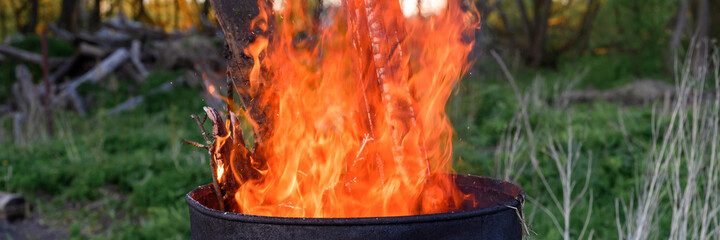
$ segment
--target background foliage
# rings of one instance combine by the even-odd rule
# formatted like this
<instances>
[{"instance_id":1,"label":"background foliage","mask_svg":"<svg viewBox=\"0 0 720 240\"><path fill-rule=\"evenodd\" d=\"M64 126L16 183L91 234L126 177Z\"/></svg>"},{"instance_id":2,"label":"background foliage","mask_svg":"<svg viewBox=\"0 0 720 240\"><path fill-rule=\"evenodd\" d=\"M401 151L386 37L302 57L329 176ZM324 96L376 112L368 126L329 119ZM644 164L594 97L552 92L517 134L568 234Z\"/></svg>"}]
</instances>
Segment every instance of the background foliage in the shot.
<instances>
[{"instance_id":1,"label":"background foliage","mask_svg":"<svg viewBox=\"0 0 720 240\"><path fill-rule=\"evenodd\" d=\"M643 180L642 172L656 140L651 123L658 120L660 128L670 125L669 117L656 110L665 103L659 100L636 104L600 100L557 105L552 100L572 90L611 89L642 79L651 79L672 84L678 80L674 66L677 56L683 56L692 46L671 51L669 45L672 34L679 34L683 46L689 46L698 21L697 1L690 1L687 12L677 11L682 0L605 0L591 1L569 0L534 0L504 1L480 0L472 2L483 15L483 27L477 34L477 62L458 86L446 109L456 129L454 148L456 160L454 167L457 172L508 179L523 186L529 197L525 211L532 238L555 239L567 237L553 225L550 217L561 213L556 209L543 210L541 206L553 206L549 189L538 180L539 171L547 178L551 191L562 192L562 180L550 152L552 140L563 148L569 142L581 146L575 168L578 185L585 184L585 175L590 166L589 190L593 191L579 198L571 216L570 237L579 239L588 211L592 211L584 238L613 239L619 237L616 224L618 200L634 199ZM12 138L12 118L0 115L0 190L24 194L33 204L32 214L51 228L61 229L71 238L151 239L184 238L189 237L189 221L184 196L188 191L211 180L206 152L181 144L180 139L200 139L197 128L188 116L199 112L205 103L199 88L186 83L179 84L171 92L155 95L133 110L112 116L102 113L132 96L138 95L184 74L184 69L165 69L159 63L144 84L138 87L126 79L114 79L116 87L100 84L83 86L80 91L92 98L93 108L86 118L65 110L55 112L56 136L32 136L32 144L16 145ZM130 1L92 0L0 0L0 35L4 44L39 53L39 34L54 22L69 22L77 26L76 31L93 31L93 9L98 8L98 18L104 19L123 12L135 20L159 26L169 31L202 32L202 20L214 21L212 12L203 1L142 0ZM539 49L545 53L536 65L532 60L533 41L525 37L519 1L528 6L527 16L534 18L532 7L550 3L549 15L542 21L549 28ZM0 103L10 98L16 59L0 60ZM653 237L670 236L672 199L664 194ZM50 56L71 56L76 47L50 36ZM496 60L491 57L492 50L499 52L517 80L519 93L511 87ZM715 14L709 18L709 39L720 37L720 16ZM528 122L539 139L529 140L524 134L521 110L526 108ZM73 19L61 19L63 6L69 2L74 9ZM673 29L679 18L687 18L687 25L678 32ZM720 12L720 1L710 1L711 12ZM515 149L509 149L507 142L518 131ZM583 20L590 11L590 26L582 33ZM41 76L40 66L28 65L34 76ZM33 5L38 6L36 23L32 24ZM538 157L537 167L529 159L532 154ZM563 49L574 38L577 42ZM527 97L519 103L517 96ZM535 151L529 145L537 144Z\"/></svg>"}]
</instances>

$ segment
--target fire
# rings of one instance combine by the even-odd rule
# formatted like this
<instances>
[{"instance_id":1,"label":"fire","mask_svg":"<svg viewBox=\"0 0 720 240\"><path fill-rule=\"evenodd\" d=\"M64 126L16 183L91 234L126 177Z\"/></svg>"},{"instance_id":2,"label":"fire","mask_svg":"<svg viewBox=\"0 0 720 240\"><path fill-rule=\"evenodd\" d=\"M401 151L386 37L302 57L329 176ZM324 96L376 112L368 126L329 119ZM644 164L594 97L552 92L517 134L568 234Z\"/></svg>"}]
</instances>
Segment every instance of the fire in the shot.
<instances>
[{"instance_id":1,"label":"fire","mask_svg":"<svg viewBox=\"0 0 720 240\"><path fill-rule=\"evenodd\" d=\"M469 65L468 56L473 44L467 36L476 24L475 15L462 10L459 1L449 1L433 15L420 14L405 17L398 1L364 0L344 0L339 8L331 8L320 18L305 10L310 9L305 1L285 1L276 13L266 1L259 0L260 13L252 22L251 30L256 32L254 41L243 52L254 60L247 73L246 86L235 86L243 101L252 101L253 105L238 114L253 125L255 146L251 149L246 148L236 113L231 111L229 121L213 131L219 136L211 149L217 178L223 190L226 210L247 214L284 217L379 217L437 213L457 210L462 202L469 200L457 188L448 174L451 170L453 130L445 112L445 105L456 83ZM205 109L211 115L218 113Z\"/></svg>"}]
</instances>

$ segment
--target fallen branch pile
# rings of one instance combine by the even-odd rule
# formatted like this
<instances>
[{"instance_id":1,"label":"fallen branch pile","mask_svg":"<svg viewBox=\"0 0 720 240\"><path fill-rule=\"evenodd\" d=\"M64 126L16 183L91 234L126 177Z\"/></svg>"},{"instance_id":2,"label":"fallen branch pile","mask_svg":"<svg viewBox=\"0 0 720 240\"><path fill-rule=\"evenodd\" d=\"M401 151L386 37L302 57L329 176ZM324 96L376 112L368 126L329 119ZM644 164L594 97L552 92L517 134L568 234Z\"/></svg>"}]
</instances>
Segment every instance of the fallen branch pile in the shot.
<instances>
[{"instance_id":1,"label":"fallen branch pile","mask_svg":"<svg viewBox=\"0 0 720 240\"><path fill-rule=\"evenodd\" d=\"M48 129L52 129L51 110L65 108L73 110L84 116L93 105L88 96L83 96L77 92L81 86L99 84L109 76L132 80L133 87L144 84L149 74L148 68L173 69L189 70L186 79L191 84L203 73L214 78L195 85L205 86L220 81L224 82L224 77L212 72L224 72L225 62L221 55L208 53L220 52L212 42L221 40L189 32L167 32L163 29L130 20L121 12L116 16L105 20L101 29L93 33L81 30L73 33L50 24L49 31L55 38L66 41L75 46L77 50L72 56L63 58L49 57L44 34L42 38L44 49L43 53L31 52L8 45L0 44L0 62L12 61L18 63L15 67L17 80L11 88L12 94L5 103L0 103L0 116L7 115L13 116L17 123L24 123L28 126L15 125L15 132L21 135L42 122L40 118L48 119ZM126 101L111 109L103 114L114 114L134 107L141 103L144 96L134 96L135 92L130 92L131 97ZM146 94L147 95L168 91L173 88L169 82ZM33 74L28 70L30 65L38 65L44 70L44 74ZM15 136L16 140L22 142L22 136Z\"/></svg>"}]
</instances>

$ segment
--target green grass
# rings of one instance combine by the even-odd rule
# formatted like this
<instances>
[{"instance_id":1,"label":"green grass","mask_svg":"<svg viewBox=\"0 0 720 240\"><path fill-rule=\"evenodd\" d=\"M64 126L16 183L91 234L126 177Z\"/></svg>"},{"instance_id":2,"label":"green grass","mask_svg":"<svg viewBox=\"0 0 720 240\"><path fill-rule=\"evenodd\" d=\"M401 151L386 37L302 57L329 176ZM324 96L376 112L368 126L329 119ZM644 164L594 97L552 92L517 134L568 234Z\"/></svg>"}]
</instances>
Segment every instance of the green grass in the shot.
<instances>
[{"instance_id":1,"label":"green grass","mask_svg":"<svg viewBox=\"0 0 720 240\"><path fill-rule=\"evenodd\" d=\"M49 221L51 226L68 229L72 238L149 239L188 238L189 222L184 195L193 188L210 182L211 175L205 151L181 144L181 138L200 140L200 135L189 114L201 112L203 102L197 89L182 85L168 93L151 96L136 109L115 116L82 117L66 112L56 113L56 137L39 138L30 145L16 146L9 142L0 143L0 188L27 196L37 212ZM649 107L621 107L616 104L601 102L573 105L566 109L555 108L541 101L529 105L530 121L541 140L550 135L562 143L568 138L568 120L576 140L583 143L583 154L576 171L581 172L586 168L588 156L593 158L592 174L590 186L594 192L593 215L590 225L598 239L615 238L616 234L614 207L615 198L628 198L635 183L634 172L641 157L630 149L646 147L652 140L650 125L652 114ZM475 75L464 80L448 104L448 111L456 130L454 149L456 161L455 170L461 173L500 177L496 170L495 149L519 108L511 89L505 80ZM91 116L101 116L103 111L127 99L133 85L124 80L110 79L114 84L82 86L81 92L92 100ZM561 237L545 214L528 202L525 209L532 228L538 239L557 239ZM533 169L529 165L513 174L530 197L545 205L551 204ZM548 155L542 152L548 144L540 142L537 147L541 168L552 186L559 186L558 176ZM177 72L153 72L147 83L134 90L139 95L179 76ZM538 72L519 73L521 89L530 88ZM542 73L554 85L575 71ZM573 222L582 222L589 205L584 199L576 208ZM551 85L539 89L541 96L554 96ZM597 79L590 78L580 81L580 86L595 86ZM618 121L622 115L627 133L623 134ZM9 133L10 122L6 118L1 124ZM5 178L10 167L13 176Z\"/></svg>"},{"instance_id":2,"label":"green grass","mask_svg":"<svg viewBox=\"0 0 720 240\"><path fill-rule=\"evenodd\" d=\"M538 158L543 172L556 193L561 192L558 174L554 164L547 154L548 136L552 136L557 142L566 143L571 128L575 143L582 143L582 154L574 171L578 178L578 185L582 186L589 158L593 160L590 183L590 188L594 193L593 211L589 227L595 231L595 238L605 239L617 237L615 222L615 198L628 199L635 184L634 170L641 158L634 149L645 148L652 142L651 126L652 113L649 107L622 107L615 103L599 102L572 105L566 109L557 108L546 103L536 101L529 105L529 121L533 128L538 139ZM501 173L496 172L496 148L514 115L520 109L509 86L498 81L491 80L486 82L465 82L467 86L461 89L455 97L464 102L469 98L476 98L479 106L475 112L472 123L468 124L464 110L453 114L453 109L448 109L457 131L454 151L456 159L455 170L459 172L487 176L502 177ZM528 160L527 145L519 161L527 163L525 168L513 173L513 178L517 178L517 183L525 189L527 195L546 206L554 206ZM527 202L525 211L528 216L531 230L537 233L536 239L562 239L546 213L539 210L531 202ZM572 221L578 232L572 234L578 235L589 206L584 200L573 210ZM622 117L627 136L623 134L619 120ZM555 93L547 92L539 95L555 97ZM471 91L480 92L479 96L469 96Z\"/></svg>"},{"instance_id":3,"label":"green grass","mask_svg":"<svg viewBox=\"0 0 720 240\"><path fill-rule=\"evenodd\" d=\"M44 139L40 137L30 145L18 146L5 141L0 148L0 186L8 191L19 192L28 197L39 213L50 220L51 225L69 229L73 238L92 236L103 238L152 239L183 238L189 236L189 222L184 197L188 191L212 180L206 152L180 143L182 138L198 140L200 136L190 114L200 112L203 103L196 90L186 86L179 86L171 92L151 96L137 109L114 116L96 117L81 117L71 113L62 112L56 114L56 137ZM90 116L100 116L103 109L125 100L126 93L121 90L110 90L96 86L85 86L84 90L93 92L90 96L99 98L95 102L97 110L90 112ZM176 79L179 74L171 72L158 72L151 74L146 87L140 89L140 93L162 83ZM4 178L12 167L12 177Z\"/></svg>"}]
</instances>

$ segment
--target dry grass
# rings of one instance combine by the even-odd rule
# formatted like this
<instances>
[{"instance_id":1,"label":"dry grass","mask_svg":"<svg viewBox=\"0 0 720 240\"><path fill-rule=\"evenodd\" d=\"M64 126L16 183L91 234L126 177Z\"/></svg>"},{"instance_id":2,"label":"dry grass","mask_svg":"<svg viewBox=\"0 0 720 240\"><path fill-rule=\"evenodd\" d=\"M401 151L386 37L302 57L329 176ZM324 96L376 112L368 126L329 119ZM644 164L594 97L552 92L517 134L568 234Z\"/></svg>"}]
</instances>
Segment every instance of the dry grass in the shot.
<instances>
[{"instance_id":1,"label":"dry grass","mask_svg":"<svg viewBox=\"0 0 720 240\"><path fill-rule=\"evenodd\" d=\"M630 196L615 198L615 222L618 239L714 239L720 237L720 136L720 53L716 51L705 65L693 66L692 50L685 59L676 64L676 81L674 93L658 104L652 106L652 118L651 123L652 141L648 144L632 144L632 135L626 130L623 110L619 110L617 127L622 134L628 152L637 159L633 177L636 181L633 189L618 189L617 192L631 192ZM574 140L571 118L567 117L567 130L563 132L551 132L544 126L531 126L530 117L536 111L549 111L550 106L559 117L572 115L568 102L556 102L551 105L537 105L538 99L549 99L543 93L542 82L538 81L525 92L521 92L512 75L496 53L490 52L499 64L512 88L519 106L518 112L506 128L496 150L494 171L497 176L510 181L518 181L519 173L525 172L529 164L544 193L527 193L531 204L527 206L525 218L531 227L537 210L546 214L563 239L589 239L595 237L594 231L590 225L593 208L593 191L590 185L592 166L591 153L586 156L581 149L582 141ZM587 71L578 74L566 84L558 84L552 89L561 95L567 93ZM660 218L669 217L669 228L661 225ZM575 208L579 205L590 206L580 211ZM540 238L547 237L547 232L534 235ZM585 222L572 222L582 218ZM581 165L588 168L575 169Z\"/></svg>"},{"instance_id":2,"label":"dry grass","mask_svg":"<svg viewBox=\"0 0 720 240\"><path fill-rule=\"evenodd\" d=\"M626 200L616 199L616 222L619 239L655 239L659 230L657 219L661 214L669 216L671 221L668 239L712 239L720 236L718 213L720 209L720 178L720 162L718 158L720 140L719 136L720 110L720 79L718 75L718 52L713 55L711 64L692 68L692 53L688 54L682 64L677 64L676 95L664 103L665 108L655 108L653 126L654 143L648 153L641 168L639 184L633 197ZM670 118L669 124L661 124L662 119Z\"/></svg>"},{"instance_id":3,"label":"dry grass","mask_svg":"<svg viewBox=\"0 0 720 240\"><path fill-rule=\"evenodd\" d=\"M491 52L503 71L512 87L520 107L520 112L516 114L506 130L496 151L495 174L511 181L517 181L518 173L524 171L528 162L522 159L529 159L533 171L539 179L547 194L541 195L528 194L528 199L533 205L527 218L532 220L535 215L535 211L539 209L547 215L563 239L592 239L594 235L594 230L588 228L592 214L593 194L590 188L590 183L592 160L589 154L585 158L582 153L582 143L578 143L574 138L570 115L573 113L567 111L568 102L558 102L555 107L560 109L559 114L567 117L567 141L563 142L557 139L554 132L541 128L538 135L530 123L531 109L536 111L545 107L541 102L545 99L542 79L536 79L527 91L521 93L513 77L497 53ZM572 233L577 227L571 221L572 215L578 213L572 211L580 204L585 204L589 206L579 233ZM553 186L548 179L543 169L543 164L551 164L555 166L555 173L559 174L560 191L556 193ZM565 94L578 83L588 71L584 70L564 85L556 84L553 89L561 95ZM549 163L541 162L538 153L543 153L553 160ZM584 161L588 169L578 171L577 166ZM582 186L577 185L578 181L576 172L582 173ZM548 199L538 199L546 196L550 197L551 207L542 203ZM545 139L539 139L535 136L545 136Z\"/></svg>"}]
</instances>

